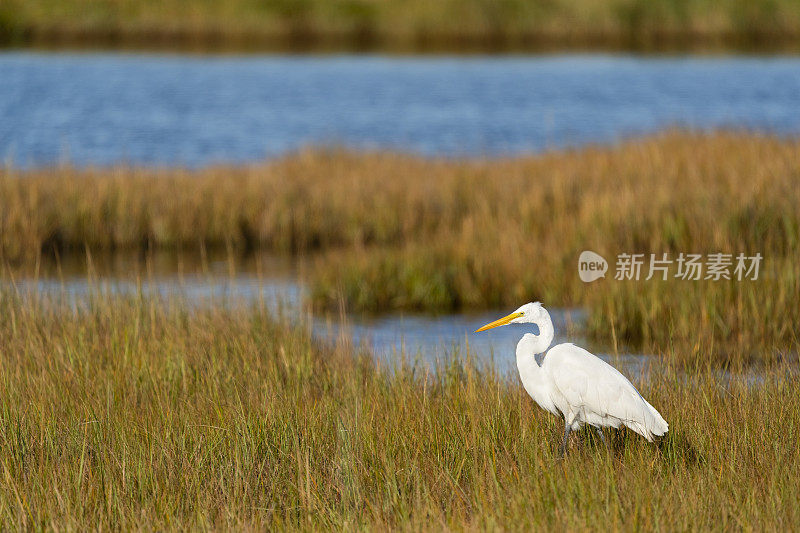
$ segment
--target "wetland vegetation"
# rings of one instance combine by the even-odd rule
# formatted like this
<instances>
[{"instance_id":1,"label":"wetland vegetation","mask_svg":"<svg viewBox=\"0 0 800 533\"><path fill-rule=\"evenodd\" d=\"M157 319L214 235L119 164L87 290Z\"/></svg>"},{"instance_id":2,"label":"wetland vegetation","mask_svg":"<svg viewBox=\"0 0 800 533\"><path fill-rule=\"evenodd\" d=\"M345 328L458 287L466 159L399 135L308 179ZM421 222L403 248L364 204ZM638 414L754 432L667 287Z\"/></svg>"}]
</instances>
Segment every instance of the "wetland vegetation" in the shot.
<instances>
[{"instance_id":1,"label":"wetland vegetation","mask_svg":"<svg viewBox=\"0 0 800 533\"><path fill-rule=\"evenodd\" d=\"M9 44L140 46L173 48L177 46L208 49L231 48L264 48L303 49L326 48L419 50L499 50L594 47L621 48L754 47L796 47L800 34L800 11L793 0L756 1L730 0L713 3L697 0L615 0L607 2L528 2L517 0L486 1L482 0L427 2L420 0L389 1L353 0L320 1L316 0L237 0L222 2L166 0L111 1L5 0L0 7L0 41Z\"/></svg>"},{"instance_id":2,"label":"wetland vegetation","mask_svg":"<svg viewBox=\"0 0 800 533\"><path fill-rule=\"evenodd\" d=\"M159 170L126 167L83 169L64 167L24 171L6 168L0 177L0 254L7 269L24 269L49 256L96 250L199 250L222 247L235 255L258 249L307 258L305 275L315 306L371 312L399 310L445 311L516 306L534 298L556 307L576 306L588 309L588 334L614 347L669 354L685 364L744 365L797 358L800 290L800 188L800 145L796 140L741 133L698 134L674 131L609 147L585 148L527 157L487 160L428 159L387 153L357 154L334 150L305 150L269 164L196 170ZM587 248L613 260L619 253L761 253L764 259L759 280L686 280L615 281L612 263L608 278L586 286L577 276L577 256Z\"/></svg>"},{"instance_id":3,"label":"wetland vegetation","mask_svg":"<svg viewBox=\"0 0 800 533\"><path fill-rule=\"evenodd\" d=\"M800 434L797 369L774 364L753 376L699 370L688 376L669 362L681 359L668 353L639 387L671 423L667 438L656 446L630 433L615 434L613 452L608 454L589 432L582 433L563 462L555 459L562 423L538 409L517 383L462 355L434 372L398 362L393 372L384 372L368 354L357 351L344 339L334 347L315 344L306 329L278 322L263 308L189 310L176 303L165 305L138 293L121 298L99 292L74 306L58 298L20 298L5 286L0 292L0 523L4 529L81 529L87 524L106 529L517 529L544 528L595 529L599 524L616 529L791 529L800 524L797 441Z\"/></svg>"}]
</instances>

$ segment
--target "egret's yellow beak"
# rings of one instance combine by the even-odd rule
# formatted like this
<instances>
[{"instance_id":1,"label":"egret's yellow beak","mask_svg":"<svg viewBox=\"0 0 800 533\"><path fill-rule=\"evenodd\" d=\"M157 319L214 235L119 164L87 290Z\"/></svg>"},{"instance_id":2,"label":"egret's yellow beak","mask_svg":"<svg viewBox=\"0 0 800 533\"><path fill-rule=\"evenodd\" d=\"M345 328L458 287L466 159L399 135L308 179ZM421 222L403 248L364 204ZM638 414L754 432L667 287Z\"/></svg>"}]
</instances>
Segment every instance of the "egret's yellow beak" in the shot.
<instances>
[{"instance_id":1,"label":"egret's yellow beak","mask_svg":"<svg viewBox=\"0 0 800 533\"><path fill-rule=\"evenodd\" d=\"M521 312L514 312L504 317L485 325L474 332L479 332L505 325L517 318L522 316L524 314Z\"/></svg>"}]
</instances>

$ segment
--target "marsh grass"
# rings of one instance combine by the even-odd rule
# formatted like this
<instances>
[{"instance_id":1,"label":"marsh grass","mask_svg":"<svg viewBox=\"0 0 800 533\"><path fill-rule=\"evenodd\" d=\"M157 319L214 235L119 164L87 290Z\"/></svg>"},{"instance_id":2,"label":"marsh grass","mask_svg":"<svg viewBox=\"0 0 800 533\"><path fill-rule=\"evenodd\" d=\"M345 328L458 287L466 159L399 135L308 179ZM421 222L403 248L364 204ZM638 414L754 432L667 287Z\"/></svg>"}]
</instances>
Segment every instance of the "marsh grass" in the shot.
<instances>
[{"instance_id":1,"label":"marsh grass","mask_svg":"<svg viewBox=\"0 0 800 533\"><path fill-rule=\"evenodd\" d=\"M368 353L354 351L345 345L318 346L305 328L279 323L258 307L190 309L139 294L124 298L98 292L76 304L59 297L19 298L6 284L0 293L0 519L3 529L277 529L528 529L532 527L567 529L792 529L800 526L798 475L800 424L797 375L778 365L766 369L756 377L699 369L690 376L659 360L639 388L670 422L670 434L658 447L621 431L610 455L588 433L574 439L563 463L554 457L562 423L537 408L517 383L465 357L451 359L436 371L408 364L380 370Z\"/></svg>"},{"instance_id":2,"label":"marsh grass","mask_svg":"<svg viewBox=\"0 0 800 533\"><path fill-rule=\"evenodd\" d=\"M668 346L688 364L698 357L725 365L797 358L800 315L800 214L800 144L797 140L736 133L695 134L675 131L606 148L587 148L512 159L452 161L390 154L355 154L334 150L301 152L271 164L247 167L219 167L196 171L119 168L78 170L67 167L23 172L7 168L0 176L0 257L7 264L35 264L38 257L91 250L202 250L216 248L244 254L255 249L309 257L305 271L315 306L373 312L402 309L431 311L507 307L538 299L554 307L578 306L590 309L589 334L610 344L660 353ZM608 279L614 275L614 260L619 253L700 253L763 254L761 274L757 281L602 281L586 286L577 277L577 257L588 248L612 261Z\"/></svg>"},{"instance_id":3,"label":"marsh grass","mask_svg":"<svg viewBox=\"0 0 800 533\"><path fill-rule=\"evenodd\" d=\"M791 0L744 2L740 0L727 0L711 4L701 0L679 1L612 0L601 4L584 1L525 2L517 0L484 1L478 0L427 2L420 0L375 2L368 0L275 0L271 1L237 0L222 2L165 0L110 1L5 0L0 9L0 43L103 43L109 45L140 44L152 46L190 46L205 48L274 46L292 48L343 46L350 48L382 48L406 50L448 49L459 51L472 49L495 50L592 46L650 48L664 46L684 48L690 45L746 46L795 42L800 34L800 11Z\"/></svg>"}]
</instances>

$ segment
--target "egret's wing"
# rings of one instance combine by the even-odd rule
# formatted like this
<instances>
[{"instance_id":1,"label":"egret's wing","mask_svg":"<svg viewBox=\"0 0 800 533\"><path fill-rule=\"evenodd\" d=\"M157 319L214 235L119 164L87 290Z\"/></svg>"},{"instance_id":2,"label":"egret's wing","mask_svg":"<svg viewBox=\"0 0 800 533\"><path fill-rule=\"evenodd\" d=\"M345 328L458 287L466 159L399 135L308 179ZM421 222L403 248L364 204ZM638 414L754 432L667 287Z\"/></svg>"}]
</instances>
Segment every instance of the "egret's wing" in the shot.
<instances>
[{"instance_id":1,"label":"egret's wing","mask_svg":"<svg viewBox=\"0 0 800 533\"><path fill-rule=\"evenodd\" d=\"M556 392L562 395L575 414L579 414L582 420L593 425L606 425L617 427L623 424L650 440L653 435L663 435L668 429L668 425L661 416L639 393L632 383L616 369L584 349L571 344L561 344L548 351L543 367L551 377Z\"/></svg>"}]
</instances>

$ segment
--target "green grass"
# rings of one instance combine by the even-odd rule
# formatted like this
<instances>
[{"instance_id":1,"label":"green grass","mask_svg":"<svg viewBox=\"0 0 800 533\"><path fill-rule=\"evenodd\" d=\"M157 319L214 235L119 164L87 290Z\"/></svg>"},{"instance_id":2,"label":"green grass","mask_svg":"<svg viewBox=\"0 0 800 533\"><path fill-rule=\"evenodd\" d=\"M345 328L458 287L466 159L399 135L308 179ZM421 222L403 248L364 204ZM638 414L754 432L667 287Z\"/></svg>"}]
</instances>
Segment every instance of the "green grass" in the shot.
<instances>
[{"instance_id":1,"label":"green grass","mask_svg":"<svg viewBox=\"0 0 800 533\"><path fill-rule=\"evenodd\" d=\"M12 43L68 43L141 44L150 46L253 47L272 46L302 48L318 46L377 47L418 50L443 48L454 49L527 49L538 47L614 46L633 47L712 45L732 46L796 43L800 35L800 9L793 0L726 0L714 3L703 0L614 0L602 3L590 2L500 0L496 1L476 0L427 2L423 0L269 0L192 1L166 0L5 0L0 9L0 39Z\"/></svg>"},{"instance_id":2,"label":"green grass","mask_svg":"<svg viewBox=\"0 0 800 533\"><path fill-rule=\"evenodd\" d=\"M458 357L434 373L408 365L378 370L367 353L354 352L345 341L337 347L316 346L305 329L280 324L258 307L188 311L178 303L164 305L140 296L122 298L99 294L76 307L51 299L19 299L6 289L0 295L0 528L5 529L397 529L598 529L656 530L673 529L798 529L800 413L798 375L778 366L766 368L755 383L745 375L725 376L701 367L688 377L663 360L653 360L651 375L639 388L670 422L668 438L657 447L630 433L618 433L611 456L587 433L573 440L569 456L561 463L554 456L562 423L536 407L516 381Z\"/></svg>"}]
</instances>

